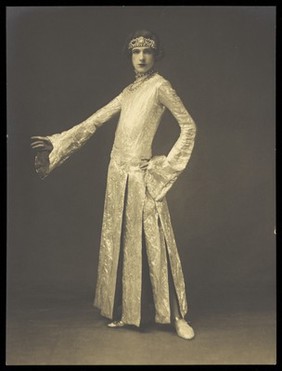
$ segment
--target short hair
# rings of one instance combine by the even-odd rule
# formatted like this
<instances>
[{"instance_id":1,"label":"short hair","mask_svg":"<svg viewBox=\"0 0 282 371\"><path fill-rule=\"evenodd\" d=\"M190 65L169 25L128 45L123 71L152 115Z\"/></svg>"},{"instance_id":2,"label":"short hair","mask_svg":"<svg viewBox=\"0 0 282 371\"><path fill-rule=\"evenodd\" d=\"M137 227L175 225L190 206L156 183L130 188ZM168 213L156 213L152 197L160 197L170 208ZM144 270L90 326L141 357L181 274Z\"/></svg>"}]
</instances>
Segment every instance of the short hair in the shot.
<instances>
[{"instance_id":1,"label":"short hair","mask_svg":"<svg viewBox=\"0 0 282 371\"><path fill-rule=\"evenodd\" d=\"M145 38L151 39L155 42L156 48L152 49L154 53L155 60L159 60L164 57L164 52L163 48L160 43L160 40L157 34L151 31L143 29L144 30L138 30L128 36L125 43L123 51L125 55L129 58L131 57L132 53L132 49L128 49L128 46L131 40L142 36Z\"/></svg>"}]
</instances>

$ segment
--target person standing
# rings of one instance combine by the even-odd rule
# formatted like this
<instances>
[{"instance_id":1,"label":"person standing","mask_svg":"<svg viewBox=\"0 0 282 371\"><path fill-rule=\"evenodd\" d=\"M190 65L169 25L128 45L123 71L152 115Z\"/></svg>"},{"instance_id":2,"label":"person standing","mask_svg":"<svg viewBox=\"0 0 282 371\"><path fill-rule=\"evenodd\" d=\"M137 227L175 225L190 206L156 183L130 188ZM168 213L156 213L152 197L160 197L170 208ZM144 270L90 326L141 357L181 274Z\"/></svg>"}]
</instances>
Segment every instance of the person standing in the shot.
<instances>
[{"instance_id":1,"label":"person standing","mask_svg":"<svg viewBox=\"0 0 282 371\"><path fill-rule=\"evenodd\" d=\"M167 324L172 322L179 337L191 340L195 335L193 329L185 319L188 309L183 271L174 235L166 198L167 193L188 164L194 145L197 126L168 80L155 71L155 64L162 56L162 49L157 35L147 30L140 30L131 35L126 50L135 72L135 81L129 85L115 98L84 121L63 132L45 137L39 136L32 137L31 147L36 150L35 161L35 168L42 180L65 161L87 141L91 138L98 128L115 115L120 115L109 162L99 256L97 280L94 304L100 311L101 315L111 320L108 327L115 328L131 325L139 327L142 321L145 283L145 265L154 306L154 319L156 323ZM152 156L152 143L165 109L170 111L180 126L180 135L167 155Z\"/></svg>"}]
</instances>

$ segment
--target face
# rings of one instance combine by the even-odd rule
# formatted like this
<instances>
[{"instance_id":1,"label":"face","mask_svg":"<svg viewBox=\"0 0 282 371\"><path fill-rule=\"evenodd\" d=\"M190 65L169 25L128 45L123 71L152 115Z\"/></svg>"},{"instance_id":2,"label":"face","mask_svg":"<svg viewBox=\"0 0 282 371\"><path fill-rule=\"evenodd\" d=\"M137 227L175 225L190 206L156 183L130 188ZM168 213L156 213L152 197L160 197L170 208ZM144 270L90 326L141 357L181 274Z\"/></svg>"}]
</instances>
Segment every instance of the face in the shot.
<instances>
[{"instance_id":1,"label":"face","mask_svg":"<svg viewBox=\"0 0 282 371\"><path fill-rule=\"evenodd\" d=\"M132 63L134 68L136 72L143 73L145 73L150 70L153 66L155 61L154 58L154 52L152 48L144 47L137 47L132 49Z\"/></svg>"}]
</instances>

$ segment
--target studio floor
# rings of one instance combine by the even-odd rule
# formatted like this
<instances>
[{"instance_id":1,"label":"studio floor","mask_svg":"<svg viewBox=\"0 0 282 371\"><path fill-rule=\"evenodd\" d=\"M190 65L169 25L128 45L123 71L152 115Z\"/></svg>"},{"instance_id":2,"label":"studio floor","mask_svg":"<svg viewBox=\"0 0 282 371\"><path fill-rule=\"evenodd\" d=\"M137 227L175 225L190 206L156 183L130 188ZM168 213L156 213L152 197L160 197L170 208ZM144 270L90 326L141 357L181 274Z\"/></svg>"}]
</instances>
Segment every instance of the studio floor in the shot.
<instances>
[{"instance_id":1,"label":"studio floor","mask_svg":"<svg viewBox=\"0 0 282 371\"><path fill-rule=\"evenodd\" d=\"M17 295L8 295L7 307L6 360L6 365L172 365L259 364L276 364L276 319L275 311L265 308L250 308L243 311L232 305L223 311L214 309L201 311L191 320L197 336L191 341L180 339L169 325L151 325L141 331L134 327L111 329L106 326L107 320L101 318L92 306L92 298L91 293L84 291L39 287L31 289L28 295L22 291L18 291Z\"/></svg>"}]
</instances>

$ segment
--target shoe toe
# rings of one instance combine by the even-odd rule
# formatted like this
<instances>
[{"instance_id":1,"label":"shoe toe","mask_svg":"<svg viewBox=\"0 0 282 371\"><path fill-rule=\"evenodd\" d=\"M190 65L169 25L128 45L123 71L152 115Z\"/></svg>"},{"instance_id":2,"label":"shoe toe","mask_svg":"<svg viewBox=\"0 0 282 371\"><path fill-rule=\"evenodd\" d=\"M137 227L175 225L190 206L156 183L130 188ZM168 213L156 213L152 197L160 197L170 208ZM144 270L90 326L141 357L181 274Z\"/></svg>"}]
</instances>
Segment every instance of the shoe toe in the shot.
<instances>
[{"instance_id":1,"label":"shoe toe","mask_svg":"<svg viewBox=\"0 0 282 371\"><path fill-rule=\"evenodd\" d=\"M116 328L125 326L123 325L125 324L121 321L114 321L110 323L107 325L107 326L111 328Z\"/></svg>"},{"instance_id":2,"label":"shoe toe","mask_svg":"<svg viewBox=\"0 0 282 371\"><path fill-rule=\"evenodd\" d=\"M176 322L176 331L178 336L184 339L189 340L193 338L194 338L195 334L193 328L190 326L188 324L185 320L180 320Z\"/></svg>"}]
</instances>

